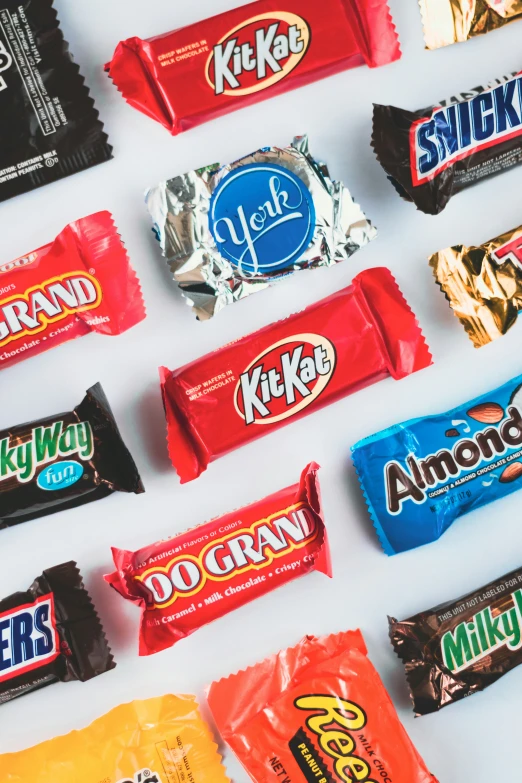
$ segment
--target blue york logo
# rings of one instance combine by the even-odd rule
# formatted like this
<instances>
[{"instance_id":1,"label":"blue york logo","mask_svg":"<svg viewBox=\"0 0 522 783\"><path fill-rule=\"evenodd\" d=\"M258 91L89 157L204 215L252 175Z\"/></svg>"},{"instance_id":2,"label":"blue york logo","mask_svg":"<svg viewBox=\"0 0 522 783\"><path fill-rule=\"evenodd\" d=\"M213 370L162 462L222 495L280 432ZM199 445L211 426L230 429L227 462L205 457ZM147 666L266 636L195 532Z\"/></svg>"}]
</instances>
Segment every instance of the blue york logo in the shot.
<instances>
[{"instance_id":1,"label":"blue york logo","mask_svg":"<svg viewBox=\"0 0 522 783\"><path fill-rule=\"evenodd\" d=\"M481 92L469 100L435 110L430 120L422 120L413 126L414 138L412 145L412 176L414 185L421 184L434 176L449 165L455 160L467 157L481 148L491 146L505 139L522 133L522 76L518 76L492 89Z\"/></svg>"},{"instance_id":2,"label":"blue york logo","mask_svg":"<svg viewBox=\"0 0 522 783\"><path fill-rule=\"evenodd\" d=\"M253 163L234 170L227 174L213 193L210 204L210 229L220 253L242 272L254 274L284 270L298 261L310 243L315 227L315 210L311 194L301 179L282 166L262 163Z\"/></svg>"},{"instance_id":3,"label":"blue york logo","mask_svg":"<svg viewBox=\"0 0 522 783\"><path fill-rule=\"evenodd\" d=\"M43 490L54 491L63 489L77 482L82 476L84 472L83 466L79 463L75 461L61 461L54 464L43 470L39 475L37 481L38 486Z\"/></svg>"}]
</instances>

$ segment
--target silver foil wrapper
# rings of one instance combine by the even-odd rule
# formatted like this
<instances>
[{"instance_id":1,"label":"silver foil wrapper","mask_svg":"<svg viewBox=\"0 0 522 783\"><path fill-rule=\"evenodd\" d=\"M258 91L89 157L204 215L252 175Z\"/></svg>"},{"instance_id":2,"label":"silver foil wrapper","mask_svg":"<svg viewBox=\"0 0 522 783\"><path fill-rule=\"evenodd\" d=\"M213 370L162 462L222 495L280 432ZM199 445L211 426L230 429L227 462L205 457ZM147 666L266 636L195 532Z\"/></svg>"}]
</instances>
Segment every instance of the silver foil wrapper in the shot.
<instances>
[{"instance_id":1,"label":"silver foil wrapper","mask_svg":"<svg viewBox=\"0 0 522 783\"><path fill-rule=\"evenodd\" d=\"M146 202L154 223L154 230L175 280L200 321L209 319L227 305L243 298L298 270L331 266L347 258L375 237L376 231L342 183L331 179L326 165L313 159L309 153L307 136L296 137L288 148L266 147L227 165L216 164L172 178L147 191Z\"/></svg>"}]
</instances>

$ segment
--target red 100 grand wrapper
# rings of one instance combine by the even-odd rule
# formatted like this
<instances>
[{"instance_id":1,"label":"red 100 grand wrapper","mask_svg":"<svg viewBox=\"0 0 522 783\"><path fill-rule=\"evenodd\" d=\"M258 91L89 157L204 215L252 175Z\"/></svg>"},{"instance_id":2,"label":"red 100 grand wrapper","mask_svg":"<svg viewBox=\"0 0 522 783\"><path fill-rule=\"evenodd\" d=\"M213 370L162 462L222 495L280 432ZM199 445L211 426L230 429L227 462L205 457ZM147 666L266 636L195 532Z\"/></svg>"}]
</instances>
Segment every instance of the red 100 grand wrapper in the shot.
<instances>
[{"instance_id":1,"label":"red 100 grand wrapper","mask_svg":"<svg viewBox=\"0 0 522 783\"><path fill-rule=\"evenodd\" d=\"M128 256L109 212L102 211L71 223L50 243L9 263L0 263L0 369L47 350L69 340L94 332L107 335L118 335L145 319L145 308L138 279L129 262Z\"/></svg>"},{"instance_id":2,"label":"red 100 grand wrapper","mask_svg":"<svg viewBox=\"0 0 522 783\"><path fill-rule=\"evenodd\" d=\"M104 579L125 598L139 605L142 610L139 649L140 655L147 655L166 649L204 625L265 593L313 570L317 570L331 577L330 553L322 514L317 473L319 466L312 462L302 473L300 482L251 505L134 552L112 548L116 571Z\"/></svg>"},{"instance_id":3,"label":"red 100 grand wrapper","mask_svg":"<svg viewBox=\"0 0 522 783\"><path fill-rule=\"evenodd\" d=\"M390 376L399 379L429 365L431 357L417 321L390 272L385 268L375 268L360 273L348 287L298 313L224 347L175 371L160 368L162 389L168 428L169 455L182 483L197 478L213 460L267 433L370 384Z\"/></svg>"},{"instance_id":4,"label":"red 100 grand wrapper","mask_svg":"<svg viewBox=\"0 0 522 783\"><path fill-rule=\"evenodd\" d=\"M134 37L120 43L106 69L128 103L163 125L174 135L218 116L364 63L372 67L386 64L400 58L400 44L385 0L278 0L259 0L180 29L146 40Z\"/></svg>"}]
</instances>

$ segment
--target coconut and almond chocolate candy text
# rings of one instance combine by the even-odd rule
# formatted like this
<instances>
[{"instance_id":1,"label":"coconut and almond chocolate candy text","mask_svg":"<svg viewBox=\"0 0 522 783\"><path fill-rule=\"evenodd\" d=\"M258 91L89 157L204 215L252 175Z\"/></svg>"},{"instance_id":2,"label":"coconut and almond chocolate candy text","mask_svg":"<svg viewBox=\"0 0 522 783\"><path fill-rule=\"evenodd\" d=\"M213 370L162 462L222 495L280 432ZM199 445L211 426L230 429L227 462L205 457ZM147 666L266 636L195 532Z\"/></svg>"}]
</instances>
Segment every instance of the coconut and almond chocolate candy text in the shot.
<instances>
[{"instance_id":1,"label":"coconut and almond chocolate candy text","mask_svg":"<svg viewBox=\"0 0 522 783\"><path fill-rule=\"evenodd\" d=\"M144 490L136 465L122 439L107 399L99 383L88 390L84 399L74 410L0 431L0 528L6 528L42 516L100 499L116 491L140 493Z\"/></svg>"},{"instance_id":2,"label":"coconut and almond chocolate candy text","mask_svg":"<svg viewBox=\"0 0 522 783\"><path fill-rule=\"evenodd\" d=\"M485 688L522 662L522 567L456 600L449 601L402 621L389 617L390 638L394 648L404 665L416 715L428 714Z\"/></svg>"}]
</instances>

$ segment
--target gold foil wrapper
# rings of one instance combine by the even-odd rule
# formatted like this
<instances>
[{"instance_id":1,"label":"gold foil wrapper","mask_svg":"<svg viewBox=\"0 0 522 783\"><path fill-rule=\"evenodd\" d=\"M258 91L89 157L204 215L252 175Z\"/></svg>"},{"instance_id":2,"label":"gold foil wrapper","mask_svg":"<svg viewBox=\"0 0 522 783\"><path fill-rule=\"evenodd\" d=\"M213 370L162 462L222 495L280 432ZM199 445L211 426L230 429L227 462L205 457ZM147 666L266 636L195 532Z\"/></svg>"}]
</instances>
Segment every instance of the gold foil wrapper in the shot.
<instances>
[{"instance_id":1,"label":"gold foil wrapper","mask_svg":"<svg viewBox=\"0 0 522 783\"><path fill-rule=\"evenodd\" d=\"M486 33L498 28L518 18L522 18L522 0L419 0L420 7L423 21L425 42L428 49L434 49L455 43L465 41L472 37Z\"/></svg>"},{"instance_id":2,"label":"gold foil wrapper","mask_svg":"<svg viewBox=\"0 0 522 783\"><path fill-rule=\"evenodd\" d=\"M457 317L462 323L475 347L481 347L506 333L516 321L522 306L522 226L476 247L458 245L441 250L430 257L429 262L437 282Z\"/></svg>"}]
</instances>

